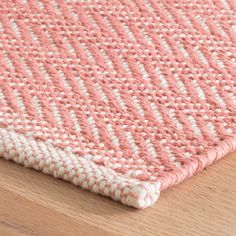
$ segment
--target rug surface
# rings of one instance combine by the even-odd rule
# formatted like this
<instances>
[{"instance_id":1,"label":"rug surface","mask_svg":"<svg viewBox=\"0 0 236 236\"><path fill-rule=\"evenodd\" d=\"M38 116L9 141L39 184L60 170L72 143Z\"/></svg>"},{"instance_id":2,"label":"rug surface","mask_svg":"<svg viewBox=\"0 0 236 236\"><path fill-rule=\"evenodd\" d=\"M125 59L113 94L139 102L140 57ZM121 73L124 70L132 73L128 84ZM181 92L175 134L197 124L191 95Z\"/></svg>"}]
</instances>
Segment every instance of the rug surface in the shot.
<instances>
[{"instance_id":1,"label":"rug surface","mask_svg":"<svg viewBox=\"0 0 236 236\"><path fill-rule=\"evenodd\" d=\"M232 0L89 0L9 0L0 2L0 156L66 180L91 191L108 196L125 204L140 208L148 207L156 201L161 191L182 181L232 151L236 149L236 2Z\"/></svg>"}]
</instances>

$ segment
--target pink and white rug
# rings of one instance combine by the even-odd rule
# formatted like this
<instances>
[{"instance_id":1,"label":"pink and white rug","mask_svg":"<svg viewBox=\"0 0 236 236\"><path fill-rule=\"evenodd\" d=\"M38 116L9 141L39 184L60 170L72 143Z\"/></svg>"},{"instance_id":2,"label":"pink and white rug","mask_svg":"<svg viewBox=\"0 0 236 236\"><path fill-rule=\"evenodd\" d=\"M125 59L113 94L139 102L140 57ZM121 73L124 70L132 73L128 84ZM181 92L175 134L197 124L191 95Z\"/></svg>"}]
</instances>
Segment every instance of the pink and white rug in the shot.
<instances>
[{"instance_id":1,"label":"pink and white rug","mask_svg":"<svg viewBox=\"0 0 236 236\"><path fill-rule=\"evenodd\" d=\"M125 204L140 208L144 208L153 204L158 198L160 191L177 184L232 151L236 148L236 2L232 0L54 0L9 0L0 2L0 156L66 180L91 191L108 196Z\"/></svg>"}]
</instances>

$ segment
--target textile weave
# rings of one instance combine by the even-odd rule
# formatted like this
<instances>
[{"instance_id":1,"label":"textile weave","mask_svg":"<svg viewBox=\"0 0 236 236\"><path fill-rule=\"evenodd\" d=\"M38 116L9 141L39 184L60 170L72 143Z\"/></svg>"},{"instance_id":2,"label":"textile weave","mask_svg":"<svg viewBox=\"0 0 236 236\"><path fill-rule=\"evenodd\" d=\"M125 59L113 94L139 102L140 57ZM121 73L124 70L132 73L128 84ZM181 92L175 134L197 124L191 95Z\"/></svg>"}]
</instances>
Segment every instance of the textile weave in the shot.
<instances>
[{"instance_id":1,"label":"textile weave","mask_svg":"<svg viewBox=\"0 0 236 236\"><path fill-rule=\"evenodd\" d=\"M222 157L236 149L236 2L231 0L75 0L9 0L0 2L0 156L66 180L91 191L108 196L125 204L140 208L148 207L156 201L161 191L178 183Z\"/></svg>"}]
</instances>

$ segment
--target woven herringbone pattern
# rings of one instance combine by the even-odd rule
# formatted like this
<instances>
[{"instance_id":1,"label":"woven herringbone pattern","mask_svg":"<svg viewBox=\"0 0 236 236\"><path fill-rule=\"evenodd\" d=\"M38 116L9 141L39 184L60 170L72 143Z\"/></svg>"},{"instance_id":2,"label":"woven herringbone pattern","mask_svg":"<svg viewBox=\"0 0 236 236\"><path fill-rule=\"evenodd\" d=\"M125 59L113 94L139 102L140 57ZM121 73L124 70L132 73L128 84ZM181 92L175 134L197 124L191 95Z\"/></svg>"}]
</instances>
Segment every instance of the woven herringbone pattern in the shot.
<instances>
[{"instance_id":1,"label":"woven herringbone pattern","mask_svg":"<svg viewBox=\"0 0 236 236\"><path fill-rule=\"evenodd\" d=\"M229 0L167 0L163 1L147 0L21 0L0 1L0 155L4 157L64 179L68 180L84 188L109 196L126 204L141 208L149 206L156 201L159 191L178 183L236 148L236 43L236 35L235 0Z\"/></svg>"}]
</instances>

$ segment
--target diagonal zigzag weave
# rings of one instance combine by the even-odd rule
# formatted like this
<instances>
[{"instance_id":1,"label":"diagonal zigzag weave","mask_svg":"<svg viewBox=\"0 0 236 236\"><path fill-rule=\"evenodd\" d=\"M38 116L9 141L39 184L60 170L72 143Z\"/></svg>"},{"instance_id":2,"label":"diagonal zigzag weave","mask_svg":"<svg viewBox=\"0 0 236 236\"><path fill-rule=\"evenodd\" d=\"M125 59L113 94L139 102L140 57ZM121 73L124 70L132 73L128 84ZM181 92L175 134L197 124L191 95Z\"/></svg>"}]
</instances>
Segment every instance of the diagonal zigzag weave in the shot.
<instances>
[{"instance_id":1,"label":"diagonal zigzag weave","mask_svg":"<svg viewBox=\"0 0 236 236\"><path fill-rule=\"evenodd\" d=\"M161 191L184 180L236 148L236 13L236 2L232 0L77 0L9 0L0 2L0 156L66 180L91 191L108 196L125 204L140 208L144 208L153 204L157 199Z\"/></svg>"}]
</instances>

